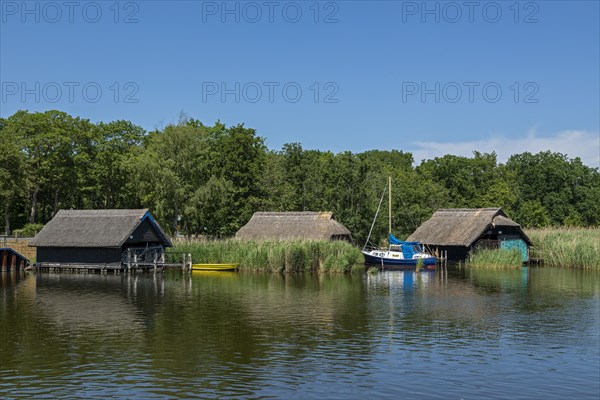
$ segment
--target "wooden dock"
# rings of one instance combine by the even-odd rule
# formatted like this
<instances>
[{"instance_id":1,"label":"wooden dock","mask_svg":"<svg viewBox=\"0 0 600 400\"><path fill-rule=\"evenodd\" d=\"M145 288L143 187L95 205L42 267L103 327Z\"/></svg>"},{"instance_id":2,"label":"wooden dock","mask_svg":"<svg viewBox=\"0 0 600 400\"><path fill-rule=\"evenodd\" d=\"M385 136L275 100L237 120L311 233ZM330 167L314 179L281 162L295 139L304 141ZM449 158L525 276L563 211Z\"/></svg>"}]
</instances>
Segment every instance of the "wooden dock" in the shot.
<instances>
[{"instance_id":1,"label":"wooden dock","mask_svg":"<svg viewBox=\"0 0 600 400\"><path fill-rule=\"evenodd\" d=\"M192 258L190 253L168 253L171 260L166 260L165 255L161 257L155 256L153 261L149 262L143 258L139 259L137 255L133 252L128 252L124 260L120 263L108 263L104 264L90 263L36 263L36 270L44 272L86 273L115 274L146 272L158 273L168 269L178 269L184 272L190 272L192 268ZM172 259L175 255L176 261Z\"/></svg>"}]
</instances>

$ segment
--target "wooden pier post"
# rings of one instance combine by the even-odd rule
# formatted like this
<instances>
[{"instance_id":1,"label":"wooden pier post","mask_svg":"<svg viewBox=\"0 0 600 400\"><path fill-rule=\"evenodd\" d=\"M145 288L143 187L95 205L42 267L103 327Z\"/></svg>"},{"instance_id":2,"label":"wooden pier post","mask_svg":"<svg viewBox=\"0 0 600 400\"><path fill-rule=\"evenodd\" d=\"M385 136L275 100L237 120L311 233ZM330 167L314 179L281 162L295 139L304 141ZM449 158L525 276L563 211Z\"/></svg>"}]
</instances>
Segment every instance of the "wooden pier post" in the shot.
<instances>
[{"instance_id":1,"label":"wooden pier post","mask_svg":"<svg viewBox=\"0 0 600 400\"><path fill-rule=\"evenodd\" d=\"M184 274L187 270L188 260L188 253L184 253L182 259L183 260L182 265L182 271Z\"/></svg>"},{"instance_id":2,"label":"wooden pier post","mask_svg":"<svg viewBox=\"0 0 600 400\"><path fill-rule=\"evenodd\" d=\"M186 268L185 267L187 267L187 272L191 273L192 269L192 257L191 253L188 253L187 256L187 261L186 265L184 265L184 272L186 272ZM185 260L185 257L184 258Z\"/></svg>"}]
</instances>

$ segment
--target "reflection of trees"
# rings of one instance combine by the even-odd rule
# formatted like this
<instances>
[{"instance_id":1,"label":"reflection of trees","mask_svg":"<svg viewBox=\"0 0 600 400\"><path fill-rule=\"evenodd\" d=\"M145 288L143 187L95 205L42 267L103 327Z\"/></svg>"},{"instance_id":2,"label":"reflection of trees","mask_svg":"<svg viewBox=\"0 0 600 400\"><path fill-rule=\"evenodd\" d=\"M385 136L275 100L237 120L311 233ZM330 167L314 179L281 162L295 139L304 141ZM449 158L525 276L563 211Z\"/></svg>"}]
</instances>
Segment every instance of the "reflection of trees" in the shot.
<instances>
[{"instance_id":1,"label":"reflection of trees","mask_svg":"<svg viewBox=\"0 0 600 400\"><path fill-rule=\"evenodd\" d=\"M318 368L350 366L369 357L368 321L363 275L320 275L226 274L218 273L210 275L126 275L118 276L63 274L40 274L5 284L0 310L1 336L12 340L2 340L3 368L17 369L33 377L64 377L82 369L101 370L117 379L124 372L110 368L126 368L131 376L150 373L157 382L183 376L208 391L220 389L214 385L238 388L242 385L258 390L254 383L278 368L289 368L290 363L298 367L298 385Z\"/></svg>"},{"instance_id":2,"label":"reflection of trees","mask_svg":"<svg viewBox=\"0 0 600 400\"><path fill-rule=\"evenodd\" d=\"M191 393L245 395L258 394L266 381L271 385L282 376L287 388L300 388L302 384L334 371L336 376L352 376L371 363L389 349L376 349L387 344L423 348L422 344L462 348L479 341L472 349L479 351L495 341L507 339L512 346L517 338L541 346L569 337L569 345L598 336L590 333L597 321L599 288L600 274L574 270L530 269L525 276L524 271L439 269L433 272L332 275L289 275L253 273L232 273L101 276L95 275L44 274L6 278L0 293L0 349L2 370L18 371L24 378L16 384L26 387L31 379L66 378L77 380L77 373L100 372L119 384L147 382L157 392L162 386L177 387L170 393L183 397ZM83 376L82 381L89 382L97 377Z\"/></svg>"},{"instance_id":3,"label":"reflection of trees","mask_svg":"<svg viewBox=\"0 0 600 400\"><path fill-rule=\"evenodd\" d=\"M483 314L477 303L464 301L468 296L473 296L473 289L467 282L443 275L443 269L435 271L393 271L367 276L369 291L369 313L374 334L386 336L389 340L411 345L420 342L435 341L439 339L452 340L463 338L466 332L473 334L473 329L480 324Z\"/></svg>"},{"instance_id":4,"label":"reflection of trees","mask_svg":"<svg viewBox=\"0 0 600 400\"><path fill-rule=\"evenodd\" d=\"M572 342L587 338L585 332L593 328L596 319L588 316L598 314L598 302L593 300L600 294L600 273L596 271L552 268L523 268L516 271L471 269L467 271L468 279L476 287L499 292L502 301L501 305L503 310L514 310L510 313L503 312L499 317L503 326L507 326L521 338L535 340L541 335L547 338L555 337L562 341L566 337L572 337Z\"/></svg>"},{"instance_id":5,"label":"reflection of trees","mask_svg":"<svg viewBox=\"0 0 600 400\"><path fill-rule=\"evenodd\" d=\"M45 378L64 375L65 370L76 369L82 365L101 365L111 359L120 357L125 353L134 352L144 333L144 312L140 310L132 293L143 294L153 288L149 285L131 283L130 276L111 276L88 274L31 274L0 292L4 296L0 313L0 335L4 340L0 340L0 352L7 361L3 366L12 366L19 369L23 375L42 373Z\"/></svg>"},{"instance_id":6,"label":"reflection of trees","mask_svg":"<svg viewBox=\"0 0 600 400\"><path fill-rule=\"evenodd\" d=\"M489 293L513 293L518 306L522 306L524 311L535 311L545 304L551 307L558 306L565 303L569 298L588 298L600 294L600 272L587 270L577 270L553 268L523 268L514 270L469 269L465 271L465 278L469 280L477 290ZM537 299L536 303L523 301L531 298Z\"/></svg>"},{"instance_id":7,"label":"reflection of trees","mask_svg":"<svg viewBox=\"0 0 600 400\"><path fill-rule=\"evenodd\" d=\"M112 276L85 274L62 274L50 275L40 274L38 278L36 298L39 307L43 310L44 316L59 326L98 332L99 334L108 333L107 331L127 332L131 335L140 333L142 324L135 306L127 301L127 276L121 276L119 280Z\"/></svg>"},{"instance_id":8,"label":"reflection of trees","mask_svg":"<svg viewBox=\"0 0 600 400\"><path fill-rule=\"evenodd\" d=\"M390 272L388 277L383 274L368 276L370 313L372 317L372 331L409 343L426 340L441 340L451 343L478 340L497 340L502 337L535 342L550 340L561 340L572 335L582 338L588 338L596 319L590 316L598 313L598 302L593 300L600 292L600 272L548 269L495 270L477 269L449 269L437 270L432 280L418 282L419 272Z\"/></svg>"},{"instance_id":9,"label":"reflection of trees","mask_svg":"<svg viewBox=\"0 0 600 400\"><path fill-rule=\"evenodd\" d=\"M244 379L259 379L255 375L262 368L274 368L282 362L312 357L319 353L315 348L331 347L331 356L341 356L349 351L344 341L353 340L359 343L366 343L365 333L368 321L364 312L362 277L353 275L292 275L241 273L234 274L208 273L191 275L189 293L179 292L175 301L165 301L157 317L153 334L148 336L148 343L155 351L155 362L161 369L174 367L183 373L204 376L213 374L215 365L227 366L228 371L220 371L226 375L231 374L233 379L241 379L236 373L244 371ZM358 350L362 355L367 355L366 346ZM254 373L248 374L248 365L252 365Z\"/></svg>"}]
</instances>

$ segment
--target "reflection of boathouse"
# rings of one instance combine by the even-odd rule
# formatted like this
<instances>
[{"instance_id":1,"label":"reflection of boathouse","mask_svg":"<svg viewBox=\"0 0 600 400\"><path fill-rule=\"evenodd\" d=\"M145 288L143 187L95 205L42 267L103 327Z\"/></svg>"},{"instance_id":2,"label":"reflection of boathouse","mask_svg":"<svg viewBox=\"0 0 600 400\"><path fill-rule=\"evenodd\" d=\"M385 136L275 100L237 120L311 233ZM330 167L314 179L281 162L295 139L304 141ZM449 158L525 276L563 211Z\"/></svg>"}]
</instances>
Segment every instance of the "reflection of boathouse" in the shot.
<instances>
[{"instance_id":1,"label":"reflection of boathouse","mask_svg":"<svg viewBox=\"0 0 600 400\"><path fill-rule=\"evenodd\" d=\"M517 223L508 218L501 208L482 208L480 209L441 209L435 212L432 217L421 225L407 240L412 241L418 241L426 245L437 255L446 254L449 261L458 261L465 260L471 251L478 248L497 249L517 249L521 252L523 261L529 261L529 247L533 244Z\"/></svg>"},{"instance_id":2,"label":"reflection of boathouse","mask_svg":"<svg viewBox=\"0 0 600 400\"><path fill-rule=\"evenodd\" d=\"M162 256L166 247L172 247L171 243L161 228L146 209L134 210L60 210L56 215L36 236L28 245L37 248L37 267L75 267L119 269L133 256L137 262L154 262Z\"/></svg>"}]
</instances>

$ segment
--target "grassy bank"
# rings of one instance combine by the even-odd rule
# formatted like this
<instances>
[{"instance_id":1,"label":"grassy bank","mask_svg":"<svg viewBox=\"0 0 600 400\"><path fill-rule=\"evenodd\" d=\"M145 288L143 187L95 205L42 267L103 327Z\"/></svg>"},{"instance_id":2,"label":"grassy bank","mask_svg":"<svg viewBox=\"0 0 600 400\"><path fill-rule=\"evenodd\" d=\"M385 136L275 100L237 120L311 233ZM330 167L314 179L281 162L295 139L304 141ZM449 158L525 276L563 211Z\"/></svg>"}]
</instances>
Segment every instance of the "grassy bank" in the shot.
<instances>
[{"instance_id":1,"label":"grassy bank","mask_svg":"<svg viewBox=\"0 0 600 400\"><path fill-rule=\"evenodd\" d=\"M306 241L262 242L242 241L230 239L226 240L199 242L176 242L172 251L192 253L193 263L212 263L231 262L240 263L240 269L273 272L307 272L311 271L324 272L346 272L351 270L354 265L363 262L362 253L354 246L345 242Z\"/></svg>"},{"instance_id":2,"label":"grassy bank","mask_svg":"<svg viewBox=\"0 0 600 400\"><path fill-rule=\"evenodd\" d=\"M471 267L491 268L506 269L513 269L521 267L523 264L521 254L518 250L481 249L475 252L474 253L470 261L466 264Z\"/></svg>"},{"instance_id":3,"label":"grassy bank","mask_svg":"<svg viewBox=\"0 0 600 400\"><path fill-rule=\"evenodd\" d=\"M527 230L526 233L530 238L535 246L531 248L531 257L543 259L544 265L556 267L568 267L600 269L600 229L596 228L585 229L583 228L547 228L545 229L537 229Z\"/></svg>"}]
</instances>

